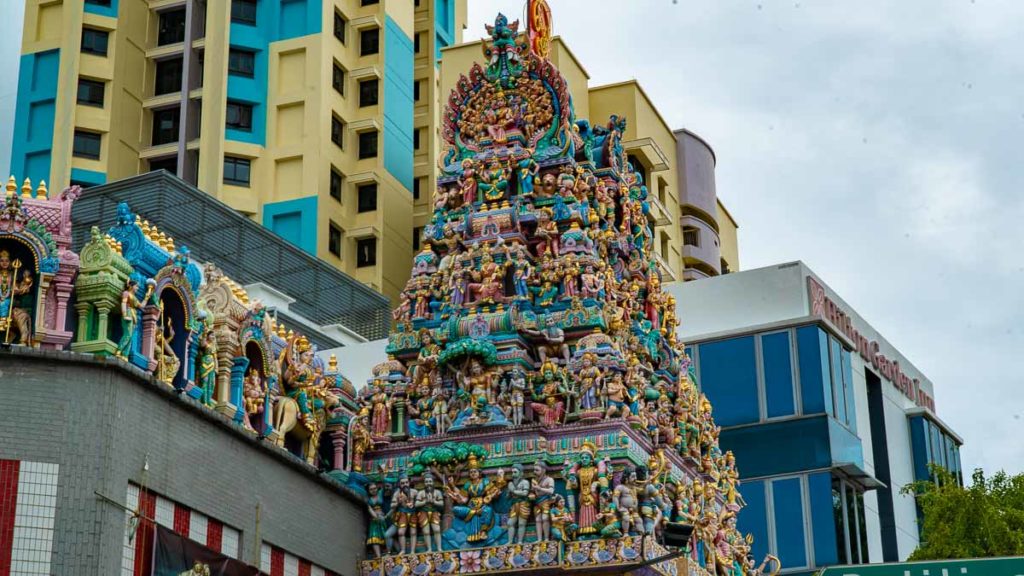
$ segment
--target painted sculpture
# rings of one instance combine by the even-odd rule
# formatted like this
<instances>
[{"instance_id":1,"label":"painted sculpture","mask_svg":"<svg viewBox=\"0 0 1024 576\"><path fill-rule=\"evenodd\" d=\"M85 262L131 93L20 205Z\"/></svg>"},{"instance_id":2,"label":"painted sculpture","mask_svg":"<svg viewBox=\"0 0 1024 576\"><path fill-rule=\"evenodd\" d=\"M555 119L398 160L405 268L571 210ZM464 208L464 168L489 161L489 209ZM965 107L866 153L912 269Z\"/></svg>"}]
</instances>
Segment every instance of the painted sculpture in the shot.
<instances>
[{"instance_id":1,"label":"painted sculpture","mask_svg":"<svg viewBox=\"0 0 1024 576\"><path fill-rule=\"evenodd\" d=\"M0 343L61 350L70 343L73 334L65 325L67 307L73 290L73 279L79 268L80 257L71 250L71 207L82 191L76 186L66 188L57 198L50 198L45 183L40 181L34 192L30 181L26 179L19 192L13 175L8 182L0 204Z\"/></svg>"},{"instance_id":2,"label":"painted sculpture","mask_svg":"<svg viewBox=\"0 0 1024 576\"><path fill-rule=\"evenodd\" d=\"M432 218L425 230L387 348L388 356L357 396L359 416L352 421L345 465L333 473L368 498L371 529L365 540L373 558L361 564L362 575L571 570L597 566L629 566L665 553L660 543L668 521L696 526L689 552L691 574L750 575L749 542L735 529L735 515L742 507L733 457L720 451L710 403L698 392L683 345L676 337L675 303L662 289L653 256L653 225L642 175L631 167L621 143L627 119L614 116L603 126L576 119L566 81L549 60L530 51L527 36L500 14L483 44L486 66L476 65L457 82L443 117L444 151ZM651 573L676 574L676 564L664 561L643 569Z\"/></svg>"}]
</instances>

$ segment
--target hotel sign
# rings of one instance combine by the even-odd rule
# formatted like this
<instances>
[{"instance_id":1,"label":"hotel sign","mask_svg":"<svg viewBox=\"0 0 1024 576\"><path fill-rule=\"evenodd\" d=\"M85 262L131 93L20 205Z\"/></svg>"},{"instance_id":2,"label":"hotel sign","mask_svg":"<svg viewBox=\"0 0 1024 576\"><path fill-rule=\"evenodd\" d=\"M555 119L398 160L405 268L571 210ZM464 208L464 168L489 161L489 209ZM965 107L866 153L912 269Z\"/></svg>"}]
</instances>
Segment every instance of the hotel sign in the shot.
<instances>
[{"instance_id":1,"label":"hotel sign","mask_svg":"<svg viewBox=\"0 0 1024 576\"><path fill-rule=\"evenodd\" d=\"M919 406L935 411L934 399L920 387L920 379L912 377L904 372L898 360L886 357L881 351L881 346L877 340L869 340L856 327L850 314L828 296L823 286L812 277L807 277L811 306L811 315L820 317L838 331L855 343L859 355L867 362L871 364L874 370Z\"/></svg>"}]
</instances>

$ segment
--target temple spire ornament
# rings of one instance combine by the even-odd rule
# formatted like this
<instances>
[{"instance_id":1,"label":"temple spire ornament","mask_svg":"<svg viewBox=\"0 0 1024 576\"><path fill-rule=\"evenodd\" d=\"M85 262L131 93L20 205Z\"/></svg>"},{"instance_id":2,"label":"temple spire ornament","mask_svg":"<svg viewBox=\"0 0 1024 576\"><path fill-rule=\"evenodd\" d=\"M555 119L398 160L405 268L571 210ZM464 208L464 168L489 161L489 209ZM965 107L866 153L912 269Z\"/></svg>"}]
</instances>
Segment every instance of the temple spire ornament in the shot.
<instances>
[{"instance_id":1,"label":"temple spire ornament","mask_svg":"<svg viewBox=\"0 0 1024 576\"><path fill-rule=\"evenodd\" d=\"M631 165L621 142L628 120L620 115L596 124L576 118L567 82L548 58L551 17L545 1L529 1L526 33L499 13L481 47L486 61L459 78L443 116L443 150L432 214L399 304L384 360L357 397L360 416L351 423L352 467L339 473L353 490L366 494L372 524L366 541L374 558L360 565L363 576L538 570L548 573L611 566L624 568L664 552L660 542L668 521L701 525L691 543L691 575L746 576L750 543L735 529L735 515L742 507L733 457L721 452L709 402L698 390L683 343L676 337L675 301L663 290L654 255L654 225L643 175ZM653 573L675 575L674 562L652 565Z\"/></svg>"}]
</instances>

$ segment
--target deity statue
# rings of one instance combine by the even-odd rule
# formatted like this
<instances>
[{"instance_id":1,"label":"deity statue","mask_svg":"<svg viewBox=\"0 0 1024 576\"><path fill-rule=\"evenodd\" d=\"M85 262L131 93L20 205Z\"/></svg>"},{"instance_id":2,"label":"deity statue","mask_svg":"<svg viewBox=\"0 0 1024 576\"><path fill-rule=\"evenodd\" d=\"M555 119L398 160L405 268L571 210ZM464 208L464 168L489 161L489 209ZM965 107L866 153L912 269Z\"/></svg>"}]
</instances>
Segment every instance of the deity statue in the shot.
<instances>
[{"instance_id":1,"label":"deity statue","mask_svg":"<svg viewBox=\"0 0 1024 576\"><path fill-rule=\"evenodd\" d=\"M489 538L489 533L494 524L495 517L491 502L501 491L505 485L504 471L500 468L493 483L483 476L475 457L471 456L469 466L468 479L461 488L456 486L454 477L449 477L445 490L447 494L457 505L453 506L454 516L466 524L468 534L467 541L472 544L485 541Z\"/></svg>"},{"instance_id":2,"label":"deity statue","mask_svg":"<svg viewBox=\"0 0 1024 576\"><path fill-rule=\"evenodd\" d=\"M531 483L523 477L523 466L517 462L512 468L511 478L506 487L511 505L508 518L508 544L518 543L522 544L524 541L531 512L531 503L530 499Z\"/></svg>"},{"instance_id":3,"label":"deity statue","mask_svg":"<svg viewBox=\"0 0 1024 576\"><path fill-rule=\"evenodd\" d=\"M512 173L507 166L503 166L496 158L491 160L487 168L480 176L480 181L478 184L478 189L483 195L485 201L492 202L501 200L506 197L508 190L508 181Z\"/></svg>"},{"instance_id":4,"label":"deity statue","mask_svg":"<svg viewBox=\"0 0 1024 576\"><path fill-rule=\"evenodd\" d=\"M455 424L461 426L471 425L496 424L507 421L502 412L492 404L495 397L494 391L498 378L494 369L485 368L484 364L476 357L467 359L462 371L456 373L456 377L460 384L460 391L469 403L456 418Z\"/></svg>"},{"instance_id":5,"label":"deity statue","mask_svg":"<svg viewBox=\"0 0 1024 576\"><path fill-rule=\"evenodd\" d=\"M623 534L620 519L620 514L614 497L610 492L604 491L599 495L600 509L591 528L602 538L621 538Z\"/></svg>"},{"instance_id":6,"label":"deity statue","mask_svg":"<svg viewBox=\"0 0 1024 576\"><path fill-rule=\"evenodd\" d=\"M519 194L525 196L532 196L534 192L534 188L535 180L539 171L539 167L537 163L533 158L533 150L526 148L517 163L517 174L519 186Z\"/></svg>"},{"instance_id":7,"label":"deity statue","mask_svg":"<svg viewBox=\"0 0 1024 576\"><path fill-rule=\"evenodd\" d=\"M555 494L552 498L552 504L549 511L550 527L550 538L541 538L541 540L553 539L564 542L575 538L578 528L574 520L572 513L566 505L565 498L559 494Z\"/></svg>"},{"instance_id":8,"label":"deity statue","mask_svg":"<svg viewBox=\"0 0 1024 576\"><path fill-rule=\"evenodd\" d=\"M264 413L267 387L266 383L255 368L250 368L243 382L243 408L245 412L243 419L243 425L252 431L253 427L250 418L254 415L260 415Z\"/></svg>"},{"instance_id":9,"label":"deity statue","mask_svg":"<svg viewBox=\"0 0 1024 576\"><path fill-rule=\"evenodd\" d=\"M533 411L541 417L541 423L547 426L554 426L560 424L566 408L566 398L571 394L566 373L551 362L545 362L541 369L533 395L533 401L530 405Z\"/></svg>"},{"instance_id":10,"label":"deity statue","mask_svg":"<svg viewBox=\"0 0 1024 576\"><path fill-rule=\"evenodd\" d=\"M551 254L556 258L559 254L559 244L560 234L557 223L552 219L552 211L548 208L541 208L537 214L537 226L534 234L540 241L536 247L536 252L538 256L542 256L544 252L550 250Z\"/></svg>"},{"instance_id":11,"label":"deity statue","mask_svg":"<svg viewBox=\"0 0 1024 576\"><path fill-rule=\"evenodd\" d=\"M634 468L630 467L625 470L622 482L614 488L613 494L619 514L622 533L628 535L638 531L643 532L639 514L639 501L637 481L637 473ZM641 530L630 530L639 527Z\"/></svg>"},{"instance_id":12,"label":"deity statue","mask_svg":"<svg viewBox=\"0 0 1024 576\"><path fill-rule=\"evenodd\" d=\"M550 361L557 363L560 358L563 364L568 365L570 358L570 352L569 347L566 343L564 330L556 324L551 324L540 330L524 329L523 332L532 337L541 339L542 343L537 346L539 360L542 365Z\"/></svg>"},{"instance_id":13,"label":"deity statue","mask_svg":"<svg viewBox=\"0 0 1024 576\"><path fill-rule=\"evenodd\" d=\"M605 295L605 282L603 277L595 272L593 265L588 264L585 268L583 273L580 278L582 283L582 295L584 298L603 299Z\"/></svg>"},{"instance_id":14,"label":"deity statue","mask_svg":"<svg viewBox=\"0 0 1024 576\"><path fill-rule=\"evenodd\" d=\"M22 345L28 345L32 334L32 321L30 313L26 308L15 306L15 298L28 294L33 284L33 278L30 270L22 270L19 278L19 271L23 266L19 259L12 260L9 251L0 249L0 327L3 331L2 343L6 344L11 342L11 327L17 331L18 339L15 343Z\"/></svg>"},{"instance_id":15,"label":"deity statue","mask_svg":"<svg viewBox=\"0 0 1024 576\"><path fill-rule=\"evenodd\" d=\"M201 402L211 407L217 405L213 398L215 390L218 366L217 353L217 341L211 323L204 330L201 338L199 350L198 383L202 391Z\"/></svg>"},{"instance_id":16,"label":"deity statue","mask_svg":"<svg viewBox=\"0 0 1024 576\"><path fill-rule=\"evenodd\" d=\"M597 357L592 353L588 352L583 355L581 362L582 365L577 374L580 383L579 388L580 392L579 405L579 410L592 410L601 408L598 392L600 391L603 385L603 371L596 364Z\"/></svg>"},{"instance_id":17,"label":"deity statue","mask_svg":"<svg viewBox=\"0 0 1024 576\"><path fill-rule=\"evenodd\" d=\"M533 503L535 527L539 542L551 539L552 519L552 508L555 496L555 484L553 479L547 475L547 469L543 462L534 462L532 469L534 477L530 482L529 498Z\"/></svg>"},{"instance_id":18,"label":"deity statue","mask_svg":"<svg viewBox=\"0 0 1024 576\"><path fill-rule=\"evenodd\" d=\"M406 545L408 541L408 554L414 554L417 538L417 517L415 504L416 498L416 491L411 488L408 476L404 474L399 479L398 487L392 496L391 507L392 525L387 532L397 534L398 542L398 554L406 553Z\"/></svg>"},{"instance_id":19,"label":"deity statue","mask_svg":"<svg viewBox=\"0 0 1024 576\"><path fill-rule=\"evenodd\" d=\"M518 426L522 424L524 419L524 410L526 394L528 389L528 384L525 372L517 366L507 372L508 385L510 389L510 398L511 418L514 425Z\"/></svg>"},{"instance_id":20,"label":"deity statue","mask_svg":"<svg viewBox=\"0 0 1024 576\"><path fill-rule=\"evenodd\" d=\"M478 190L476 171L472 160L466 158L462 164L463 171L460 183L463 199L463 204L471 208L477 200Z\"/></svg>"},{"instance_id":21,"label":"deity statue","mask_svg":"<svg viewBox=\"0 0 1024 576\"><path fill-rule=\"evenodd\" d=\"M599 530L594 526L597 521L599 492L608 488L608 480L605 474L605 464L596 462L597 448L593 443L586 441L581 448L579 460L572 469L566 483L568 489L578 494L577 515L578 531L580 535L592 535Z\"/></svg>"},{"instance_id":22,"label":"deity statue","mask_svg":"<svg viewBox=\"0 0 1024 576\"><path fill-rule=\"evenodd\" d=\"M415 437L421 437L433 434L436 426L436 420L434 414L434 397L428 384L424 383L417 390L417 397L415 401L408 406L409 421L408 426L410 436Z\"/></svg>"},{"instance_id":23,"label":"deity statue","mask_svg":"<svg viewBox=\"0 0 1024 576\"><path fill-rule=\"evenodd\" d=\"M366 545L372 548L375 557L379 558L381 555L381 546L386 544L387 519L384 510L384 496L377 483L371 482L367 487L368 498L367 499L367 506L370 518Z\"/></svg>"},{"instance_id":24,"label":"deity statue","mask_svg":"<svg viewBox=\"0 0 1024 576\"><path fill-rule=\"evenodd\" d=\"M371 412L371 432L375 438L385 438L391 433L391 410L393 402L387 393L385 389L383 380L378 380L374 383L373 392L370 398Z\"/></svg>"},{"instance_id":25,"label":"deity statue","mask_svg":"<svg viewBox=\"0 0 1024 576\"><path fill-rule=\"evenodd\" d=\"M360 473L363 469L363 462L365 453L373 446L373 440L368 423L369 413L368 408L364 407L356 416L353 420L350 430L350 443L352 454L352 470Z\"/></svg>"},{"instance_id":26,"label":"deity statue","mask_svg":"<svg viewBox=\"0 0 1024 576\"><path fill-rule=\"evenodd\" d=\"M171 346L175 336L175 332L172 324L168 323L163 327L158 326L155 335L154 358L157 363L157 376L158 380L169 385L173 385L174 380L180 370L180 360Z\"/></svg>"},{"instance_id":27,"label":"deity statue","mask_svg":"<svg viewBox=\"0 0 1024 576\"><path fill-rule=\"evenodd\" d=\"M444 508L444 493L436 487L433 475L428 471L423 476L424 487L416 493L415 505L417 510L418 526L423 535L426 551L442 551L442 543L441 514ZM416 545L414 539L412 546Z\"/></svg>"},{"instance_id":28,"label":"deity statue","mask_svg":"<svg viewBox=\"0 0 1024 576\"><path fill-rule=\"evenodd\" d=\"M129 278L121 295L121 324L122 332L115 355L120 358L126 360L130 357L131 353L134 333L138 322L138 316L146 301L151 297L154 283L151 279L148 283L146 295L141 301L136 297L137 283L134 279ZM2 262L2 255L0 255L0 262Z\"/></svg>"}]
</instances>

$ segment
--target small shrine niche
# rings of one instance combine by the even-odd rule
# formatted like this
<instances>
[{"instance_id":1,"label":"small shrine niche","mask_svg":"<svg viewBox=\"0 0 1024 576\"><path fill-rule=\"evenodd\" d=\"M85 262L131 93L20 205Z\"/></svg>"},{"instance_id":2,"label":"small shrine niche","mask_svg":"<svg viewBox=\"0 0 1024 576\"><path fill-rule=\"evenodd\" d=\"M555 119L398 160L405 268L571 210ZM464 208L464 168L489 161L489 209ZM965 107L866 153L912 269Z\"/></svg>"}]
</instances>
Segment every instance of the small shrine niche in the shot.
<instances>
[{"instance_id":1,"label":"small shrine niche","mask_svg":"<svg viewBox=\"0 0 1024 576\"><path fill-rule=\"evenodd\" d=\"M186 387L189 381L186 372L188 353L189 332L187 327L190 321L185 302L179 291L168 286L159 292L159 312L156 325L154 353L157 363L155 370L158 379L179 389Z\"/></svg>"},{"instance_id":2,"label":"small shrine niche","mask_svg":"<svg viewBox=\"0 0 1024 576\"><path fill-rule=\"evenodd\" d=\"M0 235L0 343L30 345L32 341L40 289L39 285L40 269L35 253L24 240L12 236Z\"/></svg>"}]
</instances>

